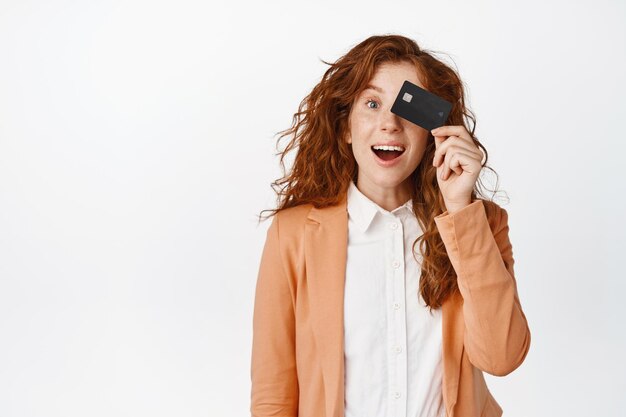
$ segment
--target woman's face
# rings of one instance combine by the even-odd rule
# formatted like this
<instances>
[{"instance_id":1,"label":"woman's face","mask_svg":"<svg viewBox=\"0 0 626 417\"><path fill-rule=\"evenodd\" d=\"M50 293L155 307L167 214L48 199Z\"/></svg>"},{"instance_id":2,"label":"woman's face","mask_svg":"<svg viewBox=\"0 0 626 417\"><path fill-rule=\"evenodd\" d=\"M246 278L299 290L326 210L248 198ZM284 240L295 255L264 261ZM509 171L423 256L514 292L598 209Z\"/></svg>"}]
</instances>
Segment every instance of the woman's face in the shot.
<instances>
[{"instance_id":1,"label":"woman's face","mask_svg":"<svg viewBox=\"0 0 626 417\"><path fill-rule=\"evenodd\" d=\"M404 62L395 64L388 63L382 64L368 84L371 87L364 90L354 99L349 118L349 132L345 141L352 144L352 148L358 167L357 187L367 195L376 196L382 200L399 199L401 205L410 195L411 181L410 177L421 161L426 149L429 132L423 128L395 115L390 110L403 83L407 80L423 88L414 65ZM374 145L396 145L403 149L402 152L374 151Z\"/></svg>"}]
</instances>

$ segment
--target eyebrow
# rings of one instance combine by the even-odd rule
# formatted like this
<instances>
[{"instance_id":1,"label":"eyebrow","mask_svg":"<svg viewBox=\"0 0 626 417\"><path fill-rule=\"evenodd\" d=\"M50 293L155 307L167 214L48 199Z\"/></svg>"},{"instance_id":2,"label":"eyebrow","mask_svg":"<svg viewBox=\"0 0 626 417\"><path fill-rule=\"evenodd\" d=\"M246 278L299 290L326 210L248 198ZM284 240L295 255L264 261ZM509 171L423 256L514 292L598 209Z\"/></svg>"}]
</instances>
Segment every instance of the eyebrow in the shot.
<instances>
[{"instance_id":1,"label":"eyebrow","mask_svg":"<svg viewBox=\"0 0 626 417\"><path fill-rule=\"evenodd\" d=\"M365 89L365 90L370 89L372 89L381 93L384 93L383 89L377 86L371 85L367 85Z\"/></svg>"}]
</instances>

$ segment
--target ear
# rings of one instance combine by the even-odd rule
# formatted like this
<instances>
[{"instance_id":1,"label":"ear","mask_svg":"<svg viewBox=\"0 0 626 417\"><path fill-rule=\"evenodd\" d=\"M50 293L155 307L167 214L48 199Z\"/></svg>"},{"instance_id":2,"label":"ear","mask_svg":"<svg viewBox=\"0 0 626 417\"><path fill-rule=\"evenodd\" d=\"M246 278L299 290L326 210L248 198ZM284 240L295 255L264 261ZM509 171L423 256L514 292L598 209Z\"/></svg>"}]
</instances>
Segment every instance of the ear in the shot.
<instances>
[{"instance_id":1,"label":"ear","mask_svg":"<svg viewBox=\"0 0 626 417\"><path fill-rule=\"evenodd\" d=\"M353 143L352 142L351 135L352 134L348 133L345 138L345 142L349 144Z\"/></svg>"}]
</instances>

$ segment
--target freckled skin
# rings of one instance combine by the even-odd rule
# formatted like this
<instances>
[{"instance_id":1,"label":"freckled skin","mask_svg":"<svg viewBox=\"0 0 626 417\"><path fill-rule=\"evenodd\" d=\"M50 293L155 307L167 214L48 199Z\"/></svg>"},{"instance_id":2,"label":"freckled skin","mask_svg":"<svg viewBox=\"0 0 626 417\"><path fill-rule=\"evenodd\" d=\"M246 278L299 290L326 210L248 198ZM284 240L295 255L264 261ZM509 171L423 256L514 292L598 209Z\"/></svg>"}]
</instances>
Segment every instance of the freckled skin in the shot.
<instances>
[{"instance_id":1,"label":"freckled skin","mask_svg":"<svg viewBox=\"0 0 626 417\"><path fill-rule=\"evenodd\" d=\"M378 86L384 91L380 92L370 89L362 91L354 100L349 118L349 133L345 141L352 144L352 148L358 167L357 189L381 207L390 211L405 203L410 197L410 176L422 160L428 141L428 131L394 114L390 110L403 83L407 80L423 88L416 69L413 64L403 62L394 64L386 63L380 66L368 84ZM376 161L370 146L379 143L385 143L396 140L404 145L405 151L398 164L391 167L380 166Z\"/></svg>"}]
</instances>

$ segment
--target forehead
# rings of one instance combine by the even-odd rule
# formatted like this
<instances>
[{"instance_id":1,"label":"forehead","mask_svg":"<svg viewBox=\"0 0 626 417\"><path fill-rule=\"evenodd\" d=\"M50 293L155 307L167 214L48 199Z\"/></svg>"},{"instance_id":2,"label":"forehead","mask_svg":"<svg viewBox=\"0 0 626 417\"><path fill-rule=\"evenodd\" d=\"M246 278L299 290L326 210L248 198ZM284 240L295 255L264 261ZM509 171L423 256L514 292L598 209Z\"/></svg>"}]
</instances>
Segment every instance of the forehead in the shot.
<instances>
[{"instance_id":1,"label":"forehead","mask_svg":"<svg viewBox=\"0 0 626 417\"><path fill-rule=\"evenodd\" d=\"M372 90L383 94L390 90L398 91L405 80L407 80L420 87L424 88L419 72L414 63L404 62L392 63L384 63L379 65L376 69L374 74L364 88L364 90Z\"/></svg>"}]
</instances>

